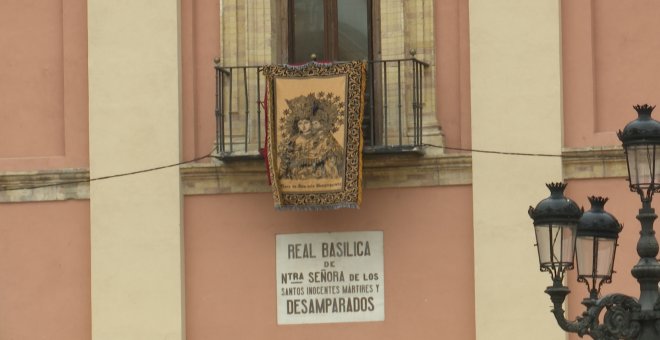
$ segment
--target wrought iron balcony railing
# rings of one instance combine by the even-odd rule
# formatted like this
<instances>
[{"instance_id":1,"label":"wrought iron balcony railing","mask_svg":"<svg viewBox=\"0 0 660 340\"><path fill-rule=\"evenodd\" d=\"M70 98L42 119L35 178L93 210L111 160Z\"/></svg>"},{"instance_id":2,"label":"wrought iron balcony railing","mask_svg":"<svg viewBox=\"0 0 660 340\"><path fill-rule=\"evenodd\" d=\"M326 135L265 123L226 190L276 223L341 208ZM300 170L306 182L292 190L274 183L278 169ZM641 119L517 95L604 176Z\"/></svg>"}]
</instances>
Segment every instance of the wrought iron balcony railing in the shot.
<instances>
[{"instance_id":1,"label":"wrought iron balcony railing","mask_svg":"<svg viewBox=\"0 0 660 340\"><path fill-rule=\"evenodd\" d=\"M424 73L429 64L413 58L389 60L375 60L367 62L367 84L364 107L363 133L364 139L364 153L421 152L423 115L422 110L424 105L423 90ZM217 157L224 160L261 157L259 151L264 146L265 124L264 102L266 89L262 66L237 66L227 67L216 64L216 105Z\"/></svg>"}]
</instances>

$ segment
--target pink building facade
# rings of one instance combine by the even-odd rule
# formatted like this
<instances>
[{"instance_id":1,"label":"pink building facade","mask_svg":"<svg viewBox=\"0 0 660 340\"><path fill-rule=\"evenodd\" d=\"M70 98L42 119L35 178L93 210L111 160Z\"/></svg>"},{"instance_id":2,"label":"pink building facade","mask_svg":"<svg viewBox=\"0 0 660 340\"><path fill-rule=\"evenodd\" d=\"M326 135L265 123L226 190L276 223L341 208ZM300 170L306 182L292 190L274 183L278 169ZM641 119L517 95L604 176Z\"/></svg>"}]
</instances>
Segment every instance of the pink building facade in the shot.
<instances>
[{"instance_id":1,"label":"pink building facade","mask_svg":"<svg viewBox=\"0 0 660 340\"><path fill-rule=\"evenodd\" d=\"M567 195L586 207L589 194L610 197L607 207L625 226L618 244L615 281L602 290L638 295L636 282L628 273L636 261L638 197L627 189L625 161L615 132L636 117L631 105L660 102L660 87L654 79L660 47L652 14L660 10L660 5L650 0L623 5L615 1L370 0L375 59L407 58L411 49L426 63L423 139L429 145L419 154L366 154L361 208L314 212L275 211L262 159L222 160L205 156L216 150L216 66L245 66L287 62L287 2L192 0L145 1L109 3L97 0L27 1L0 3L0 119L0 339L487 339L570 338L555 324L544 289L551 283L546 273L539 273L533 229L526 208L547 196L546 182L567 181ZM278 324L276 240L278 235L371 232L383 233L384 319L366 322ZM572 319L581 313L586 291L570 274L567 308ZM519 156L511 153L564 155L569 157Z\"/></svg>"}]
</instances>

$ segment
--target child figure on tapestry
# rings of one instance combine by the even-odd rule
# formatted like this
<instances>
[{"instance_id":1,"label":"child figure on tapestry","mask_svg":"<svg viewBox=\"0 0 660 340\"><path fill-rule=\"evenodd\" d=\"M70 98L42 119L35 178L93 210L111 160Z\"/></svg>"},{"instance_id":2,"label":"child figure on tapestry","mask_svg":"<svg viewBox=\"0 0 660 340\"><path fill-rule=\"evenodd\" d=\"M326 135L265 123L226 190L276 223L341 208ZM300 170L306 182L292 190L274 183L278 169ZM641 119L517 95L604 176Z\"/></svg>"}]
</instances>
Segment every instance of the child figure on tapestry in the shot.
<instances>
[{"instance_id":1,"label":"child figure on tapestry","mask_svg":"<svg viewBox=\"0 0 660 340\"><path fill-rule=\"evenodd\" d=\"M341 180L344 175L345 152L342 144L336 139L335 135L344 123L344 104L339 96L330 92L315 92L285 100L287 107L280 118L280 128L281 138L278 144L278 153L280 157L279 175L281 179L299 180L324 179Z\"/></svg>"}]
</instances>

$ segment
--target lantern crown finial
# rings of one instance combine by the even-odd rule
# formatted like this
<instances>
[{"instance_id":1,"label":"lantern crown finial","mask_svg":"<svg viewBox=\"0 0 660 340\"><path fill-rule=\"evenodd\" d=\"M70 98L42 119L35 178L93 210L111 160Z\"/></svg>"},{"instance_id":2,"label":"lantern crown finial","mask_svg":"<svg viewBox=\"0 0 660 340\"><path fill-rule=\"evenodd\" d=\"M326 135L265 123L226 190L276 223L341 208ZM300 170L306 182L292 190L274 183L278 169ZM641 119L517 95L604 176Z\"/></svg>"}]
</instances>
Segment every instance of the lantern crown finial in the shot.
<instances>
[{"instance_id":1,"label":"lantern crown finial","mask_svg":"<svg viewBox=\"0 0 660 340\"><path fill-rule=\"evenodd\" d=\"M640 117L644 116L644 118L649 117L649 119L652 112L655 107L655 105L652 106L647 104L643 104L641 105L634 105L633 107L637 112Z\"/></svg>"},{"instance_id":2,"label":"lantern crown finial","mask_svg":"<svg viewBox=\"0 0 660 340\"><path fill-rule=\"evenodd\" d=\"M592 210L603 210L604 208L605 203L609 200L607 197L595 196L589 196L588 199L591 204L592 208Z\"/></svg>"},{"instance_id":3,"label":"lantern crown finial","mask_svg":"<svg viewBox=\"0 0 660 340\"><path fill-rule=\"evenodd\" d=\"M579 208L575 202L569 198L565 197L563 192L567 185L566 183L556 182L546 184L546 186L550 191L550 196L544 199L537 204L536 207L529 207L528 212L529 216L534 220L534 225L538 225L548 223L576 223L582 214L583 210Z\"/></svg>"},{"instance_id":4,"label":"lantern crown finial","mask_svg":"<svg viewBox=\"0 0 660 340\"><path fill-rule=\"evenodd\" d=\"M547 183L546 186L550 191L552 196L554 197L558 195L563 195L564 190L567 186L567 184L562 182L550 182L552 183Z\"/></svg>"},{"instance_id":5,"label":"lantern crown finial","mask_svg":"<svg viewBox=\"0 0 660 340\"><path fill-rule=\"evenodd\" d=\"M608 212L604 210L604 206L608 199L607 197L591 196L587 198L591 204L591 208L583 214L579 221L577 230L578 236L593 236L609 238L617 238L619 233L622 229L622 226L614 216Z\"/></svg>"},{"instance_id":6,"label":"lantern crown finial","mask_svg":"<svg viewBox=\"0 0 660 340\"><path fill-rule=\"evenodd\" d=\"M625 126L623 130L619 130L617 133L618 138L622 141L624 149L625 148L632 145L660 144L660 123L651 117L651 114L655 106L645 104L632 106L638 112L638 118L630 122Z\"/></svg>"}]
</instances>

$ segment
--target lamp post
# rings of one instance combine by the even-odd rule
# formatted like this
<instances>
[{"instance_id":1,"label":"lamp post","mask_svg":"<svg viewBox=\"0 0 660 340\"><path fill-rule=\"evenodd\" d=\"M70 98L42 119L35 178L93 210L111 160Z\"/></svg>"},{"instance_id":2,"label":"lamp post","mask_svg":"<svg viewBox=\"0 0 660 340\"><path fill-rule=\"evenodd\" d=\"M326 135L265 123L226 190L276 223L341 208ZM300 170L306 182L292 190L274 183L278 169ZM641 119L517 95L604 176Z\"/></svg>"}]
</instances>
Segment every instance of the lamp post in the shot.
<instances>
[{"instance_id":1,"label":"lamp post","mask_svg":"<svg viewBox=\"0 0 660 340\"><path fill-rule=\"evenodd\" d=\"M660 123L651 117L654 106L636 105L638 117L617 134L622 143L626 157L630 190L639 194L642 205L637 217L641 225L640 238L637 245L637 252L640 258L631 271L641 287L639 299L617 293L599 297L602 284L611 282L618 235L622 228L616 218L603 209L608 198L590 196L591 209L585 212L563 194L566 184L562 183L546 184L551 192L550 196L529 209L528 213L534 222L539 259L540 269L551 274L552 284L545 291L550 297L553 304L553 313L560 327L568 332L576 333L581 336L588 335L597 340L631 339L642 340L660 340L660 295L658 289L660 278L660 264L656 258L660 248L652 225L657 217L651 205L653 194L660 191ZM586 308L582 315L573 321L566 320L562 305L570 291L563 283L565 272L574 268L573 258L577 259L578 281L586 284L590 295L582 301Z\"/></svg>"}]
</instances>

